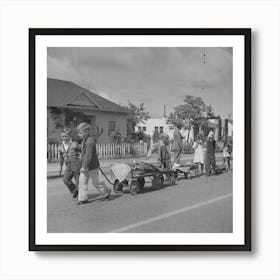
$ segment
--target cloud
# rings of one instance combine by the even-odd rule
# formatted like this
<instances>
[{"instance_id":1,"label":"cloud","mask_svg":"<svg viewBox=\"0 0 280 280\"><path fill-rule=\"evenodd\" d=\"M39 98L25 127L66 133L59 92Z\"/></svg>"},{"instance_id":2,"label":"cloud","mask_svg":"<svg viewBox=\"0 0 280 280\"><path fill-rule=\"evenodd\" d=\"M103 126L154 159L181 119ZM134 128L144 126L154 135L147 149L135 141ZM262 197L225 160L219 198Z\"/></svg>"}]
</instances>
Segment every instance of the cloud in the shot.
<instances>
[{"instance_id":1,"label":"cloud","mask_svg":"<svg viewBox=\"0 0 280 280\"><path fill-rule=\"evenodd\" d=\"M48 76L75 82L98 93L108 99L124 105L131 101L138 104L144 102L152 116L161 116L163 112L163 107L165 103L169 110L182 102L185 95L189 94L203 97L206 103L212 104L216 113L225 116L232 113L232 54L230 49L224 48L192 48L48 48ZM205 64L203 57L205 52Z\"/></svg>"}]
</instances>

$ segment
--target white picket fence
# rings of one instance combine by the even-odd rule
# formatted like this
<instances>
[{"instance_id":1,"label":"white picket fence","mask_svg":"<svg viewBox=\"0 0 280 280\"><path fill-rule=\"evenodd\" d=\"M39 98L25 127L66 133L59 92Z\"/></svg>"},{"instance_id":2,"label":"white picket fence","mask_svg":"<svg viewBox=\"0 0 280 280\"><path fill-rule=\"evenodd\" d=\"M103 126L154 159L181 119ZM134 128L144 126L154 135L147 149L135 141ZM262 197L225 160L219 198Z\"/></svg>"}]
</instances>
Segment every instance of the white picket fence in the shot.
<instances>
[{"instance_id":1,"label":"white picket fence","mask_svg":"<svg viewBox=\"0 0 280 280\"><path fill-rule=\"evenodd\" d=\"M137 142L139 143L132 143L134 144L129 143L115 144L110 143L98 144L96 145L97 149L98 157L102 159L109 158L119 158L126 157L143 156L147 154L147 150L148 148L147 143L141 142ZM56 144L51 144L53 145L48 144L47 149L47 158L48 160L52 160L59 159L60 155L58 151L58 145Z\"/></svg>"}]
</instances>

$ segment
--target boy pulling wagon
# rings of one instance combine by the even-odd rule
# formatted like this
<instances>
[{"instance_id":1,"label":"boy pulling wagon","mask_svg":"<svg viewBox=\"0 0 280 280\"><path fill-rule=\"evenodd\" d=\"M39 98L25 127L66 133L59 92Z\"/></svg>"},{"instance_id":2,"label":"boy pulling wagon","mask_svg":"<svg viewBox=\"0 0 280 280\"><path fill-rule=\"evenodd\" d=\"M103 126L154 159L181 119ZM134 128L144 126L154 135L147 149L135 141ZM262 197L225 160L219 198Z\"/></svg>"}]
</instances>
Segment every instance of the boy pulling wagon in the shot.
<instances>
[{"instance_id":1,"label":"boy pulling wagon","mask_svg":"<svg viewBox=\"0 0 280 280\"><path fill-rule=\"evenodd\" d=\"M99 181L99 166L100 166L97 154L96 145L95 141L90 135L90 125L86 123L82 123L77 127L78 131L78 136L82 139L81 156L82 166L80 170L79 185L78 204L86 203L88 200L88 183L90 179L93 185L98 191L104 195L104 199L106 199L110 196L111 190L107 186L104 181ZM102 190L100 189L100 185L102 186Z\"/></svg>"}]
</instances>

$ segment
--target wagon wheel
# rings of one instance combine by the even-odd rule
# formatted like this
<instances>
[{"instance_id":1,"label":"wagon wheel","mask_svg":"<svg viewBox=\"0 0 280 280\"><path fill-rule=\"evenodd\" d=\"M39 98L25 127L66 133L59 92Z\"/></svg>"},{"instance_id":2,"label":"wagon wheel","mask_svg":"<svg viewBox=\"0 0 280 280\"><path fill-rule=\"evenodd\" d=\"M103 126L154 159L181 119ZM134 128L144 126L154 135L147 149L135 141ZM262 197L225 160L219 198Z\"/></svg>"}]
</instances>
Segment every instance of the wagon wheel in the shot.
<instances>
[{"instance_id":1,"label":"wagon wheel","mask_svg":"<svg viewBox=\"0 0 280 280\"><path fill-rule=\"evenodd\" d=\"M174 174L170 175L169 179L170 185L175 185L176 183L176 178Z\"/></svg>"},{"instance_id":2,"label":"wagon wheel","mask_svg":"<svg viewBox=\"0 0 280 280\"><path fill-rule=\"evenodd\" d=\"M140 189L141 190L142 190L145 184L145 178L143 177L139 178L138 177L137 181L139 185Z\"/></svg>"},{"instance_id":3,"label":"wagon wheel","mask_svg":"<svg viewBox=\"0 0 280 280\"><path fill-rule=\"evenodd\" d=\"M131 194L134 195L138 194L140 191L140 186L137 180L133 179L135 180L131 180L129 185L129 189Z\"/></svg>"},{"instance_id":4,"label":"wagon wheel","mask_svg":"<svg viewBox=\"0 0 280 280\"><path fill-rule=\"evenodd\" d=\"M113 191L114 189L115 194L118 194L116 195L122 194L123 186L123 184L119 182L120 181L116 179L113 186Z\"/></svg>"},{"instance_id":5,"label":"wagon wheel","mask_svg":"<svg viewBox=\"0 0 280 280\"><path fill-rule=\"evenodd\" d=\"M191 179L191 173L189 172L185 172L184 175L186 179Z\"/></svg>"},{"instance_id":6,"label":"wagon wheel","mask_svg":"<svg viewBox=\"0 0 280 280\"><path fill-rule=\"evenodd\" d=\"M158 176L154 176L152 180L152 186L155 188L161 187L162 183L161 184L162 180L160 179L160 175Z\"/></svg>"}]
</instances>

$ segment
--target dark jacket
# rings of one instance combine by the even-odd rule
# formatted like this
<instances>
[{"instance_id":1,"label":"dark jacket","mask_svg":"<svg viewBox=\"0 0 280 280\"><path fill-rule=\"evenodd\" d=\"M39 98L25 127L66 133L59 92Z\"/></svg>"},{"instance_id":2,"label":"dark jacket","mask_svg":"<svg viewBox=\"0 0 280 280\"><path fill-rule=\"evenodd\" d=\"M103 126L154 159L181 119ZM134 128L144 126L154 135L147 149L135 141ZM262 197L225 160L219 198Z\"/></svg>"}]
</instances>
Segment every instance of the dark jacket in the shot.
<instances>
[{"instance_id":1,"label":"dark jacket","mask_svg":"<svg viewBox=\"0 0 280 280\"><path fill-rule=\"evenodd\" d=\"M92 170L97 168L100 166L97 154L96 145L95 141L92 137L88 137L82 142L81 159L82 163L82 167L87 170Z\"/></svg>"},{"instance_id":2,"label":"dark jacket","mask_svg":"<svg viewBox=\"0 0 280 280\"><path fill-rule=\"evenodd\" d=\"M159 160L161 163L163 167L167 168L171 168L170 163L171 159L170 154L168 150L166 145L162 145L162 147L161 145L159 149L160 151L159 156Z\"/></svg>"},{"instance_id":3,"label":"dark jacket","mask_svg":"<svg viewBox=\"0 0 280 280\"><path fill-rule=\"evenodd\" d=\"M215 140L209 141L208 139L207 144L207 155L210 156L215 156L215 150L216 142Z\"/></svg>"}]
</instances>

